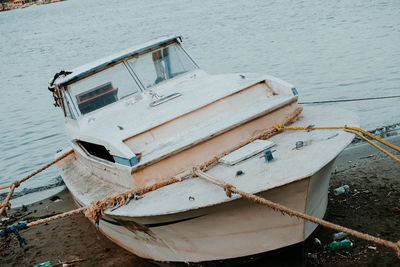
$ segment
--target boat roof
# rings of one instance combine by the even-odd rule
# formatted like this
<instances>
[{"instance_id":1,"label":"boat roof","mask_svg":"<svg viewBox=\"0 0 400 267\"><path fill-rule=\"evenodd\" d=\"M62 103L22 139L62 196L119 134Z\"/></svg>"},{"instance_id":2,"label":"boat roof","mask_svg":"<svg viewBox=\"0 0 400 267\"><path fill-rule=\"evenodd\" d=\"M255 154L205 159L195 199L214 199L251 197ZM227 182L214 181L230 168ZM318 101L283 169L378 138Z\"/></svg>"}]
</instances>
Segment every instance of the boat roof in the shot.
<instances>
[{"instance_id":1,"label":"boat roof","mask_svg":"<svg viewBox=\"0 0 400 267\"><path fill-rule=\"evenodd\" d=\"M103 67L109 64L116 62L125 58L141 52L150 48L172 41L176 40L177 41L181 40L181 36L175 35L171 36L164 36L144 43L124 50L114 54L97 60L87 64L83 65L72 70L71 73L65 76L58 78L55 82L56 85L61 86L66 84L87 74Z\"/></svg>"}]
</instances>

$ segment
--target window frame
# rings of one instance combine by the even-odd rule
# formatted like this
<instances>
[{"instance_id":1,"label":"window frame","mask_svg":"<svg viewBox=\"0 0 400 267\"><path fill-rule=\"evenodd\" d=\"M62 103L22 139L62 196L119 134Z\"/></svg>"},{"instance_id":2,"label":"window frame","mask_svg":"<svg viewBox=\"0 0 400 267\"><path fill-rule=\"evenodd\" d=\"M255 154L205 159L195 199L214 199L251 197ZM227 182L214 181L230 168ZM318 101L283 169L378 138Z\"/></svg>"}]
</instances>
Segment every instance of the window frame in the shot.
<instances>
[{"instance_id":1,"label":"window frame","mask_svg":"<svg viewBox=\"0 0 400 267\"><path fill-rule=\"evenodd\" d=\"M149 54L150 54L156 51L160 51L170 46L176 45L177 49L184 54L193 66L194 67L193 69L182 74L183 75L197 70L199 67L195 61L194 61L180 44L179 42L171 42L173 43L169 43L154 47L152 49L141 52L124 59L123 62L124 62L126 67L133 73L138 82L138 85L142 87L141 88L142 92L148 91L157 86L157 84L147 87L143 84L142 80L138 77L140 77L129 62L130 61L135 58L138 58L144 55ZM180 76L181 75L177 75L165 80L170 80Z\"/></svg>"},{"instance_id":2,"label":"window frame","mask_svg":"<svg viewBox=\"0 0 400 267\"><path fill-rule=\"evenodd\" d=\"M75 106L72 101L69 92L63 87L59 90L61 94L62 103L64 112L64 116L72 119L76 119L78 117L77 114ZM68 116L68 114L67 109L69 112L70 116Z\"/></svg>"},{"instance_id":3,"label":"window frame","mask_svg":"<svg viewBox=\"0 0 400 267\"><path fill-rule=\"evenodd\" d=\"M74 106L74 109L76 117L77 118L83 117L91 114L106 107L117 103L122 99L133 96L135 94L143 92L143 90L141 86L142 85L138 83L137 78L132 75L131 71L127 66L125 60L117 62L117 63L110 66L85 77L74 82L68 84L64 86L66 88L65 91L68 92L69 100L72 101L72 105ZM92 76L108 70L112 68L117 65L120 65L124 67L129 76L132 81L136 86L138 90L130 94L128 94L122 97L118 100L105 106L99 108L90 112L83 114L82 113L79 108L76 101L73 101L72 98L71 91L69 87L73 84L91 77Z\"/></svg>"}]
</instances>

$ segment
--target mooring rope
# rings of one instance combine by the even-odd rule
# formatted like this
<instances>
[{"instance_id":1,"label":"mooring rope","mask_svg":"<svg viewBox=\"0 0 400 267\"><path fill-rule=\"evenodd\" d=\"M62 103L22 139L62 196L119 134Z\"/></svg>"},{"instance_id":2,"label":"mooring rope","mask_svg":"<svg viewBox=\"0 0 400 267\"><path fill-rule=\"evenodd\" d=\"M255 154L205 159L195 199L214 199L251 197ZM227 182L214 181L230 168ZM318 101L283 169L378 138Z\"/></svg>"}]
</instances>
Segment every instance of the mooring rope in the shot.
<instances>
[{"instance_id":1,"label":"mooring rope","mask_svg":"<svg viewBox=\"0 0 400 267\"><path fill-rule=\"evenodd\" d=\"M400 163L400 159L381 147L377 145L365 137L365 135L371 138L372 139L377 141L399 152L400 152L400 148L364 130L360 128L356 127L351 127L347 126L341 127L334 126L336 127L317 127L311 126L305 127L287 126L283 126L279 124L278 124L273 127L278 131L281 132L287 130L291 131L302 130L325 130L340 129L347 132L357 135L366 141L370 144L390 157L399 163Z\"/></svg>"},{"instance_id":2,"label":"mooring rope","mask_svg":"<svg viewBox=\"0 0 400 267\"><path fill-rule=\"evenodd\" d=\"M74 152L75 151L71 150L66 153L53 161L47 164L18 181L16 181L8 185L2 186L1 185L0 189L10 188L10 191L7 197L0 205L0 216L7 216L6 208L11 209L11 205L9 201L13 193L15 188L19 186L22 183L51 166ZM211 160L202 164L201 169L205 170L211 165L216 162L222 157L230 153L235 150L244 146L252 142L257 139L266 139L278 133L277 129L272 128L272 129L267 130L260 134L251 138L247 141L241 143L229 150L215 157ZM285 121L283 125L289 124L296 120L299 115L303 109L302 107L298 107ZM126 195L125 199L128 197ZM120 201L125 201L124 199Z\"/></svg>"},{"instance_id":3,"label":"mooring rope","mask_svg":"<svg viewBox=\"0 0 400 267\"><path fill-rule=\"evenodd\" d=\"M88 206L79 208L74 210L55 215L47 218L31 222L27 224L27 227L31 227L42 224L81 213L85 213L83 214L90 219L93 219L97 224L102 216L104 216L104 210L112 208L118 205L121 206L126 204L128 199L132 199L136 196L139 196L177 182L182 181L174 177L156 184L142 188L127 191L113 196L109 196L102 200L94 201Z\"/></svg>"},{"instance_id":4,"label":"mooring rope","mask_svg":"<svg viewBox=\"0 0 400 267\"><path fill-rule=\"evenodd\" d=\"M354 130L346 129L344 129L344 131L355 134L356 135L360 137L373 146L393 159L399 163L400 163L400 159L395 156L379 146L374 143L358 132Z\"/></svg>"},{"instance_id":5,"label":"mooring rope","mask_svg":"<svg viewBox=\"0 0 400 267\"><path fill-rule=\"evenodd\" d=\"M33 221L29 223L21 223L4 228L0 232L0 236L6 237L10 234L15 234L20 244L21 248L27 242L19 235L19 231L22 230L39 225L48 223L56 220L75 215L82 213L87 217L94 220L97 228L99 223L100 218L104 215L104 211L119 205L121 206L125 204L132 198L136 196L144 194L158 189L182 180L173 177L168 180L139 189L132 190L115 195L106 197L104 200L98 201L93 201L89 206L83 207L69 211L46 218Z\"/></svg>"},{"instance_id":6,"label":"mooring rope","mask_svg":"<svg viewBox=\"0 0 400 267\"><path fill-rule=\"evenodd\" d=\"M331 100L315 101L310 101L300 102L297 104L318 104L333 103L346 102L363 101L374 100L385 99L396 98L400 98L400 95L394 95L392 96L386 96L376 97L362 98L344 99Z\"/></svg>"},{"instance_id":7,"label":"mooring rope","mask_svg":"<svg viewBox=\"0 0 400 267\"><path fill-rule=\"evenodd\" d=\"M75 151L71 150L59 157L53 161L43 166L37 170L26 176L20 180L7 185L0 186L0 190L3 189L11 187L14 183L18 183L16 187L18 187L20 183L22 183L34 176L46 169L48 168L59 161L63 159L74 152Z\"/></svg>"},{"instance_id":8,"label":"mooring rope","mask_svg":"<svg viewBox=\"0 0 400 267\"><path fill-rule=\"evenodd\" d=\"M231 193L235 193L258 204L267 206L277 211L315 223L334 230L344 232L361 239L383 246L393 249L400 259L400 240L396 243L367 234L326 221L297 211L291 209L287 207L263 198L239 190L232 185L219 181L197 169L193 169L193 173L194 175L223 188L227 196L231 197ZM6 236L10 233L16 234L21 245L23 245L24 239L19 236L18 231L24 229L67 217L82 213L87 217L94 220L97 225L100 219L104 214L104 210L111 208L117 205L122 205L126 203L126 200L136 194L141 195L168 185L181 181L182 180L173 177L165 181L140 189L127 191L123 193L108 197L101 201L93 201L91 205L66 212L48 218L42 219L25 224L13 226L3 229L0 233L1 236Z\"/></svg>"},{"instance_id":9,"label":"mooring rope","mask_svg":"<svg viewBox=\"0 0 400 267\"><path fill-rule=\"evenodd\" d=\"M258 204L264 205L276 211L282 212L292 217L295 217L303 219L340 232L344 232L355 237L374 243L378 245L383 246L390 248L394 250L398 258L400 259L400 240L396 243L367 234L348 228L323 220L301 212L296 211L280 204L276 203L264 198L259 197L255 195L244 192L231 185L218 180L210 176L199 170L195 169L194 168L193 173L204 180L212 183L224 189L227 196L230 197L232 193L236 193L249 200Z\"/></svg>"},{"instance_id":10,"label":"mooring rope","mask_svg":"<svg viewBox=\"0 0 400 267\"><path fill-rule=\"evenodd\" d=\"M400 240L396 243L366 234L299 212L279 204L239 190L233 186L219 181L204 173L212 164L216 162L222 157L252 142L257 139L266 139L285 130L306 130L329 129L341 129L347 132L358 135L372 145L393 158L400 163L399 159L382 148L378 146L365 137L365 135L399 152L400 148L385 141L368 132L356 127L315 127L311 126L305 127L292 127L284 126L295 121L302 110L301 106L281 125L277 124L271 129L266 130L229 150L216 156L211 160L200 165L199 170L194 169L193 174L217 185L223 188L227 196L231 197L232 192L240 195L259 204L265 205L275 210L324 226L335 230L344 232L356 237L393 249L400 259ZM18 231L24 229L53 221L59 219L82 213L87 217L94 220L97 226L101 217L106 209L124 205L134 196L141 195L168 185L181 181L182 180L172 177L167 180L139 189L132 190L112 196L108 196L103 200L97 201L93 201L89 206L80 208L50 217L25 224L11 226L0 231L0 236L6 236L10 233L15 233L22 246L25 241L19 236ZM6 186L0 187L2 189L9 187L10 191L5 200L0 205L0 215L6 214L5 209L11 206L9 201L14 191L20 184L71 154L73 149L60 157L20 180L12 183Z\"/></svg>"},{"instance_id":11,"label":"mooring rope","mask_svg":"<svg viewBox=\"0 0 400 267\"><path fill-rule=\"evenodd\" d=\"M244 192L231 185L218 180L195 168L193 171L193 176L201 178L206 181L214 184L224 189L226 195L230 198L232 193L238 194L245 198L258 204L264 205L275 210L286 214L292 217L295 217L303 219L337 231L344 232L355 237L383 246L393 249L400 260L400 240L396 243L348 228L323 220L301 212L296 211L287 207L264 198L259 197L255 195ZM117 205L121 199L125 199L135 193L141 195L179 181L179 179L171 178L169 180L140 189L136 190L131 190L114 196L110 196L101 201L94 201L91 205L62 213L51 217L34 221L27 224L14 226L12 230L7 232L8 229L3 229L0 233L1 236L5 236L12 232L18 234L18 230L22 230L42 224L48 223L52 221L82 213L87 217L94 220L97 224L102 215L104 215L104 210L109 209Z\"/></svg>"},{"instance_id":12,"label":"mooring rope","mask_svg":"<svg viewBox=\"0 0 400 267\"><path fill-rule=\"evenodd\" d=\"M20 180L14 181L13 183L6 185L0 187L0 189L10 188L9 194L7 196L5 200L1 203L0 208L0 216L4 216L7 217L6 208L11 209L10 199L15 189L16 188L22 183L48 168L54 164L75 152L72 150L68 151L68 152L57 158L51 162L43 166L37 170L26 176Z\"/></svg>"},{"instance_id":13,"label":"mooring rope","mask_svg":"<svg viewBox=\"0 0 400 267\"><path fill-rule=\"evenodd\" d=\"M232 148L220 154L215 156L210 160L200 165L200 169L205 172L209 167L210 166L215 163L221 158L242 147L258 139L262 139L265 140L279 133L281 131L277 129L276 130L275 126L270 129L268 129L259 134L258 134L251 138L245 141L240 143ZM284 122L283 125L288 125L292 123L297 120L303 109L302 107L298 107Z\"/></svg>"}]
</instances>

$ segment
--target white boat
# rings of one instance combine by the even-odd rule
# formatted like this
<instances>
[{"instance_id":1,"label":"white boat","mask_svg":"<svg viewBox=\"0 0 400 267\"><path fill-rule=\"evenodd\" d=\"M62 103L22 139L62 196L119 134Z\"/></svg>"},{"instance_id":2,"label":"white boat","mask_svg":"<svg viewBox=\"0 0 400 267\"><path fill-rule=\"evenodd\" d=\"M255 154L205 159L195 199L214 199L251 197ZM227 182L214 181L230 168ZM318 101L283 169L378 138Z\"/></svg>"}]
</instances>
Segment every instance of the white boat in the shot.
<instances>
[{"instance_id":1,"label":"white boat","mask_svg":"<svg viewBox=\"0 0 400 267\"><path fill-rule=\"evenodd\" d=\"M335 108L308 108L298 115L301 110L297 103L297 90L290 84L272 76L246 73L237 74L209 75L198 66L181 47L181 37L173 36L158 39L55 76L51 86L56 102L65 114L66 133L71 147L59 152L58 156L73 150L71 154L58 163L63 180L78 204L84 206L111 195L156 184L176 176L180 181L145 194L116 209L108 210L99 223L100 231L117 244L140 257L159 262L196 263L234 259L271 251L302 242L317 228L315 224L287 216L233 195L230 199L220 188L197 177L190 177L192 167L202 166L222 153L228 154L207 167L206 174L249 193L253 193L315 217L322 218L326 211L329 180L334 159L353 140L353 135L339 130L283 132L265 140L261 137L262 133L296 118L293 126L331 126L358 125L358 119L353 113Z\"/></svg>"}]
</instances>

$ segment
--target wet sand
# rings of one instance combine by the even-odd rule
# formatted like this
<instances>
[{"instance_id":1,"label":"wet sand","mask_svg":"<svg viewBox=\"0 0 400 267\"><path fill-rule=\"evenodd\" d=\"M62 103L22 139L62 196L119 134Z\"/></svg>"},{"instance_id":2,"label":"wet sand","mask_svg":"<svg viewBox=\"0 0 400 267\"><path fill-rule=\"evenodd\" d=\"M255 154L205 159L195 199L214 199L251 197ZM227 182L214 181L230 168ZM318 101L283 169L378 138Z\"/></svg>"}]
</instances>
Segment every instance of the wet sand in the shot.
<instances>
[{"instance_id":1,"label":"wet sand","mask_svg":"<svg viewBox=\"0 0 400 267\"><path fill-rule=\"evenodd\" d=\"M130 253L111 242L99 232L95 228L83 215L76 215L71 217L62 219L27 229L20 232L20 235L26 240L27 244L23 249L19 248L19 243L14 235L9 236L6 241L2 237L0 243L0 266L33 266L43 262L50 261L54 264L79 258L85 261L77 263L73 266L154 266ZM76 208L68 191L65 191L52 198L27 206L27 209L19 209L13 213L13 218L9 220L21 220L32 221L44 217L50 216Z\"/></svg>"},{"instance_id":2,"label":"wet sand","mask_svg":"<svg viewBox=\"0 0 400 267\"><path fill-rule=\"evenodd\" d=\"M400 239L400 170L400 165L380 152L366 144L361 144L346 149L337 159L330 185L329 201L326 219L338 224L393 241ZM54 264L60 262L76 259L84 259L73 266L153 266L154 265L124 250L107 239L82 215L78 215L21 231L21 235L28 243L24 249L19 248L18 240L13 236L0 240L0 266L33 266L41 262L50 261ZM393 251L358 239L350 238L354 244L352 248L334 252L329 252L326 247L331 241L332 231L321 227L307 243L308 248L306 266L390 266L399 265L400 261ZM13 210L10 221L31 221L75 208L69 192L64 191L57 196L26 207ZM333 189L345 184L350 185L350 194L336 196L331 193ZM257 266L271 266L267 257L251 264ZM390 142L400 145L400 137L389 138ZM314 236L321 240L322 246L313 244ZM272 265L281 265L275 261ZM376 247L376 249L367 248L370 246Z\"/></svg>"},{"instance_id":3,"label":"wet sand","mask_svg":"<svg viewBox=\"0 0 400 267\"><path fill-rule=\"evenodd\" d=\"M336 161L335 171L331 179L328 208L325 219L338 224L394 242L400 241L400 165L368 144L363 144L346 149ZM400 262L393 250L351 237L348 238L354 243L352 248L334 252L329 252L326 247L332 240L333 231L322 227L314 236L321 240L322 246L315 245L312 238L309 243L310 247L307 266L400 266ZM346 184L350 186L350 194L336 196L332 193L333 189ZM400 147L400 136L385 139ZM399 157L400 153L396 153L389 149L391 153Z\"/></svg>"}]
</instances>

